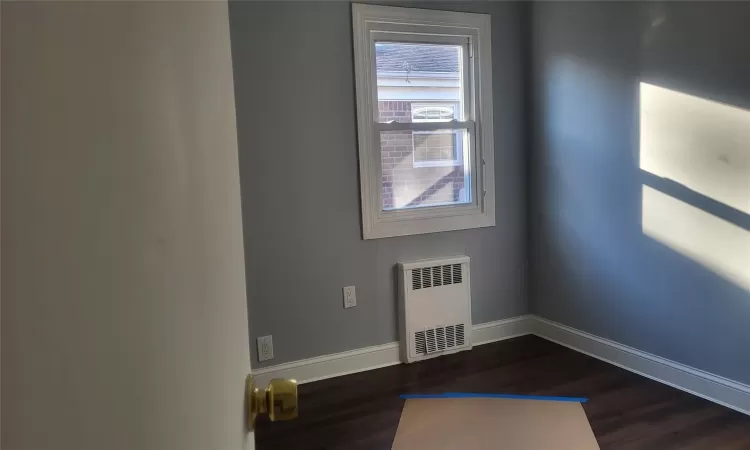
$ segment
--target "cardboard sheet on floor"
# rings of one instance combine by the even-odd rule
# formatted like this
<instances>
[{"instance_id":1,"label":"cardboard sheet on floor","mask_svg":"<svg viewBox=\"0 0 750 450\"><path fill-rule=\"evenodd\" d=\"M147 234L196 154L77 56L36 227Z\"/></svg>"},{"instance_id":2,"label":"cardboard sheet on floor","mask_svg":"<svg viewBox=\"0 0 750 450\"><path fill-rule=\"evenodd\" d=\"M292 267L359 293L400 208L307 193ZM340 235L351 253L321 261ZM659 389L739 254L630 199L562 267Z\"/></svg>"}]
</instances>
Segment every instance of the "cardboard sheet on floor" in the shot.
<instances>
[{"instance_id":1,"label":"cardboard sheet on floor","mask_svg":"<svg viewBox=\"0 0 750 450\"><path fill-rule=\"evenodd\" d=\"M392 448L394 450L483 450L487 449L532 450L548 449L565 450L598 450L599 448L581 404L576 402L569 402L491 398L442 398L438 399L407 399L404 407Z\"/></svg>"}]
</instances>

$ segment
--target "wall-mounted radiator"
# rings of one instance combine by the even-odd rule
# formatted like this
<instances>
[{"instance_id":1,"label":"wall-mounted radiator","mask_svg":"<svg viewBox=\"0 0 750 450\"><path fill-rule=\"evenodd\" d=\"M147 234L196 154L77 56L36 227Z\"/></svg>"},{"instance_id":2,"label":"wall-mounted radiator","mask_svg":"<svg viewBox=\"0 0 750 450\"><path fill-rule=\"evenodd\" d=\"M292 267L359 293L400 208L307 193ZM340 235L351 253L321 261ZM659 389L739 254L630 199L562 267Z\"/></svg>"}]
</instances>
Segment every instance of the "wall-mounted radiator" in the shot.
<instances>
[{"instance_id":1,"label":"wall-mounted radiator","mask_svg":"<svg viewBox=\"0 0 750 450\"><path fill-rule=\"evenodd\" d=\"M399 289L401 341L402 360L408 363L450 353L471 349L471 307L470 294L469 257L465 256L399 263Z\"/></svg>"}]
</instances>

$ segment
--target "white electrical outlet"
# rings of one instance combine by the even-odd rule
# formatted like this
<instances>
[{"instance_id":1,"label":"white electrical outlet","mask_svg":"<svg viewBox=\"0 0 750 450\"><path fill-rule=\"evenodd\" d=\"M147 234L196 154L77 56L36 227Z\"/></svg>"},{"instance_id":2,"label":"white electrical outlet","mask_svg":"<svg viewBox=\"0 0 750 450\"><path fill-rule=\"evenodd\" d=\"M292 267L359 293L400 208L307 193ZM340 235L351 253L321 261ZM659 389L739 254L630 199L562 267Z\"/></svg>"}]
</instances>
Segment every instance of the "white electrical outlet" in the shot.
<instances>
[{"instance_id":1,"label":"white electrical outlet","mask_svg":"<svg viewBox=\"0 0 750 450\"><path fill-rule=\"evenodd\" d=\"M272 336L270 335L266 336L260 337L257 338L258 358L259 361L264 361L269 360L274 358Z\"/></svg>"},{"instance_id":2,"label":"white electrical outlet","mask_svg":"<svg viewBox=\"0 0 750 450\"><path fill-rule=\"evenodd\" d=\"M344 308L350 308L356 306L356 297L355 286L347 286L343 288L343 292Z\"/></svg>"}]
</instances>

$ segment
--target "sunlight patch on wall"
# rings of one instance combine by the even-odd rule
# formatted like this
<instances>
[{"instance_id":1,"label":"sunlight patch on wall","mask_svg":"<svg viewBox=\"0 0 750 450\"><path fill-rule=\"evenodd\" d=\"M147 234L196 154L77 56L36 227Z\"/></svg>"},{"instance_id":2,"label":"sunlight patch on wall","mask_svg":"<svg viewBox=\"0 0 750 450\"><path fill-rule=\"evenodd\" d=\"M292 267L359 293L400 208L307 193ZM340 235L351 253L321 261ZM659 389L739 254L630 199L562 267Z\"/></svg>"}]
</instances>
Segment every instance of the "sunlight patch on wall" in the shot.
<instances>
[{"instance_id":1,"label":"sunlight patch on wall","mask_svg":"<svg viewBox=\"0 0 750 450\"><path fill-rule=\"evenodd\" d=\"M750 234L744 229L701 210L661 192L644 185L642 193L642 229L644 234L659 241L676 251L698 262L716 273L750 291Z\"/></svg>"},{"instance_id":2,"label":"sunlight patch on wall","mask_svg":"<svg viewBox=\"0 0 750 450\"><path fill-rule=\"evenodd\" d=\"M640 83L640 168L654 175L671 180L691 190L750 215L750 111L674 91L645 83ZM643 233L704 266L721 276L750 291L750 232L738 224L729 222L687 202L689 198L679 199L644 184L642 190L642 229Z\"/></svg>"},{"instance_id":3,"label":"sunlight patch on wall","mask_svg":"<svg viewBox=\"0 0 750 450\"><path fill-rule=\"evenodd\" d=\"M706 196L750 215L750 111L645 83L640 83L640 168L657 176L670 179Z\"/></svg>"}]
</instances>

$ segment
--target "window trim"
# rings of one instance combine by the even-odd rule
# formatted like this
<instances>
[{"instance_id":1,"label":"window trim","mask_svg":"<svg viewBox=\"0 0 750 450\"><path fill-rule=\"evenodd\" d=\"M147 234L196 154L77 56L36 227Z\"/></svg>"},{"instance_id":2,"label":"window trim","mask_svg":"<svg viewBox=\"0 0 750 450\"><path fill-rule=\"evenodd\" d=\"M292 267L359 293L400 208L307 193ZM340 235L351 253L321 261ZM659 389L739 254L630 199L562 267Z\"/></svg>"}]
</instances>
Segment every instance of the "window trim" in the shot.
<instances>
[{"instance_id":1,"label":"window trim","mask_svg":"<svg viewBox=\"0 0 750 450\"><path fill-rule=\"evenodd\" d=\"M362 227L364 239L369 239L483 227L495 225L493 129L491 63L491 24L489 15L356 4L352 4L357 105L360 181L362 205ZM376 124L377 96L377 78L374 60L375 35L380 40L387 40L404 41L403 36L408 34L413 37L415 33L420 37L406 42L454 43L459 36L468 47L463 56L468 59L470 74L464 78L473 82L466 84L462 121L406 123ZM379 131L398 129L422 130L447 129L467 129L470 153L465 151L464 159L471 157L471 203L408 209L384 210L382 206L382 169L380 160Z\"/></svg>"}]
</instances>

